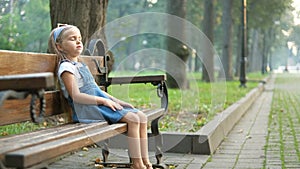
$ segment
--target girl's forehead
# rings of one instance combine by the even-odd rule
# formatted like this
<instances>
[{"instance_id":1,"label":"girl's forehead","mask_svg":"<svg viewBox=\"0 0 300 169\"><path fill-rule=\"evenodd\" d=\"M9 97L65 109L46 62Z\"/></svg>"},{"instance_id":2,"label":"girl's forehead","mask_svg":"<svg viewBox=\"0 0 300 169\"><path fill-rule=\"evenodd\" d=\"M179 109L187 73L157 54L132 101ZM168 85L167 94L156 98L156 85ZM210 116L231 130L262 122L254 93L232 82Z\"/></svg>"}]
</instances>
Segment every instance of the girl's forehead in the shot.
<instances>
[{"instance_id":1,"label":"girl's forehead","mask_svg":"<svg viewBox=\"0 0 300 169\"><path fill-rule=\"evenodd\" d=\"M80 30L77 28L76 27L72 27L72 28L66 30L64 33L65 36L74 35L80 35L81 36Z\"/></svg>"}]
</instances>

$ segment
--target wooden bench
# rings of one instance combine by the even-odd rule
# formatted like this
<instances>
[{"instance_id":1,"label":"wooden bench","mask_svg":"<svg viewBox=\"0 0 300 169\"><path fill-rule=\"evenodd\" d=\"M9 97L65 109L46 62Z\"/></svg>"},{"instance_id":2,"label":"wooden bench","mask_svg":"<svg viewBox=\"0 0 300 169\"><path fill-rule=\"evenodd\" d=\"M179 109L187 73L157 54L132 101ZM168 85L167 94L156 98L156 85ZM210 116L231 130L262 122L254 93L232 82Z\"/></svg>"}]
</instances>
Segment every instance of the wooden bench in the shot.
<instances>
[{"instance_id":1,"label":"wooden bench","mask_svg":"<svg viewBox=\"0 0 300 169\"><path fill-rule=\"evenodd\" d=\"M61 96L60 92L55 85L57 81L55 70L57 56L53 54L20 52L0 50L0 91L1 95L0 104L0 126L32 120L36 122L41 122L45 119L71 113L64 111L65 104ZM31 132L10 136L0 136L0 168L42 168L55 158L65 154L110 138L119 134L126 133L127 129L127 124L121 123L110 125L105 122L86 124L69 122L52 127ZM162 150L161 152L162 142L158 126L158 121L163 116L166 111L168 103L168 96L165 81L166 79L164 75L136 77L130 77L108 78L107 71L107 56L82 56L83 61L88 65L98 84L102 86L106 90L109 85L116 84L143 83L151 83L157 87L159 98L161 101L161 107L144 111L148 118L151 128L149 135L155 135L157 167L162 166ZM106 144L102 151L104 164L108 164L108 148Z\"/></svg>"}]
</instances>

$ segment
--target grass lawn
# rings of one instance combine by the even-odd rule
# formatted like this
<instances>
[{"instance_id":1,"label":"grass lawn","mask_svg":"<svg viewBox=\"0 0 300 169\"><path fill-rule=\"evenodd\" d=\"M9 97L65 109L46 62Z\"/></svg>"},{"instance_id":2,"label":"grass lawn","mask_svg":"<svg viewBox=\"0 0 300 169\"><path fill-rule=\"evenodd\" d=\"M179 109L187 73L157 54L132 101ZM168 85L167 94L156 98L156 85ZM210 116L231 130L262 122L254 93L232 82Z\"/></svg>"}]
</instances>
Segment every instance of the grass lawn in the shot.
<instances>
[{"instance_id":1,"label":"grass lawn","mask_svg":"<svg viewBox=\"0 0 300 169\"><path fill-rule=\"evenodd\" d=\"M243 88L239 87L240 83L238 80L223 82L208 83L200 81L202 75L195 73L188 75L190 88L185 90L175 89L168 89L169 97L169 105L167 114L160 120L160 131L166 131L189 132L194 132L198 130L216 115L238 100L245 96L249 91L258 86L260 80L261 80L267 76L259 73L252 73L247 75L248 77L247 88ZM130 85L114 85L109 88L109 93L116 97L129 102L139 108L148 108L160 106L160 101L156 95L156 88L150 84L132 84Z\"/></svg>"},{"instance_id":2,"label":"grass lawn","mask_svg":"<svg viewBox=\"0 0 300 169\"><path fill-rule=\"evenodd\" d=\"M236 80L224 82L207 83L201 81L201 75L196 73L188 74L190 88L185 90L173 89L168 89L169 95L169 106L168 111L164 117L160 121L160 131L194 132L198 130L210 120L218 113L225 109L232 104L246 95L249 91L258 86L259 80L261 80L267 75L262 75L259 73L252 73L247 75L248 77L247 88L239 88L240 82ZM118 98L131 103L138 108L151 108L160 106L160 101L156 94L156 87L149 84L132 84L130 85L114 85L109 87L109 93ZM22 132L27 132L41 127L45 127L45 125L38 126L29 122L5 126L0 126L0 136L19 133ZM149 74L155 74L158 72L152 72Z\"/></svg>"}]
</instances>

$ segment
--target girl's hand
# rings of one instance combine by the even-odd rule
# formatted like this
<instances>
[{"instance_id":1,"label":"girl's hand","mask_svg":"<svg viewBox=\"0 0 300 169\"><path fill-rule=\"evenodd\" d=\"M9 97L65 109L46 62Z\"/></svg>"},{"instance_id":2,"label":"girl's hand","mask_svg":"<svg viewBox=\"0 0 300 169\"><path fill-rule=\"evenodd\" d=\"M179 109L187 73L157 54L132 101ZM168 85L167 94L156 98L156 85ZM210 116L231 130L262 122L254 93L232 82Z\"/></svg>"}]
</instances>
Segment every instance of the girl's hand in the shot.
<instances>
[{"instance_id":1,"label":"girl's hand","mask_svg":"<svg viewBox=\"0 0 300 169\"><path fill-rule=\"evenodd\" d=\"M102 104L105 106L106 106L110 108L114 111L118 110L122 110L123 108L120 104L113 101L109 99L105 99L104 103Z\"/></svg>"},{"instance_id":2,"label":"girl's hand","mask_svg":"<svg viewBox=\"0 0 300 169\"><path fill-rule=\"evenodd\" d=\"M132 104L119 100L118 101L118 102L121 106L126 107L132 108L133 110L134 106Z\"/></svg>"}]
</instances>

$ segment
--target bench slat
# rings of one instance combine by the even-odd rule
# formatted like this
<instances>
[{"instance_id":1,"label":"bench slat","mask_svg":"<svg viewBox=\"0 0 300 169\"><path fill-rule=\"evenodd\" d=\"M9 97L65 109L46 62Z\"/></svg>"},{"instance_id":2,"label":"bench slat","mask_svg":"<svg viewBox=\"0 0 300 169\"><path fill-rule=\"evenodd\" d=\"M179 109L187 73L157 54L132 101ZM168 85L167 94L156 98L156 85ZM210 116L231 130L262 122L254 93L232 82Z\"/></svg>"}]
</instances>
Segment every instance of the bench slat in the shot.
<instances>
[{"instance_id":1,"label":"bench slat","mask_svg":"<svg viewBox=\"0 0 300 169\"><path fill-rule=\"evenodd\" d=\"M26 52L18 52L14 51L0 50L0 75L5 75L22 74L31 73L50 72L54 72L55 68L55 61L56 55L52 54L45 54Z\"/></svg>"},{"instance_id":2,"label":"bench slat","mask_svg":"<svg viewBox=\"0 0 300 169\"><path fill-rule=\"evenodd\" d=\"M6 154L6 163L8 167L28 167L35 164L39 163L41 161L48 160L57 156L62 155L75 149L78 149L84 146L90 145L95 143L106 139L127 131L127 125L124 123L119 123L117 124L111 125L98 129L86 130L86 132L81 134L72 136L67 138L57 139L53 141L27 148L19 150Z\"/></svg>"},{"instance_id":3,"label":"bench slat","mask_svg":"<svg viewBox=\"0 0 300 169\"><path fill-rule=\"evenodd\" d=\"M149 122L150 121L151 121L156 119L164 115L165 111L165 109L163 108L157 108L159 109L155 109L148 111L150 112L145 112L147 116Z\"/></svg>"},{"instance_id":4,"label":"bench slat","mask_svg":"<svg viewBox=\"0 0 300 169\"><path fill-rule=\"evenodd\" d=\"M0 81L1 85L0 86L0 90L15 90L19 91L26 90L33 90L46 89L53 88L54 86L54 78L53 73L47 72L43 73L38 73L24 74L12 75L8 75L0 76Z\"/></svg>"},{"instance_id":5,"label":"bench slat","mask_svg":"<svg viewBox=\"0 0 300 169\"><path fill-rule=\"evenodd\" d=\"M40 130L28 133L21 134L4 138L1 138L0 153L1 154L2 154L22 148L34 145L45 142L46 141L50 141L57 138L66 137L73 134L77 134L77 133L87 129L90 128L97 128L108 124L105 122L100 122L98 123L94 123L86 125L84 124L79 123L71 124L67 124L62 126L45 129ZM143 112L147 115L148 121L151 121L163 115L163 113L164 109L160 108L159 109L155 109L151 110L152 109L143 110Z\"/></svg>"},{"instance_id":6,"label":"bench slat","mask_svg":"<svg viewBox=\"0 0 300 169\"><path fill-rule=\"evenodd\" d=\"M39 53L25 52L21 52L4 50L0 50L0 76L4 75L27 74L30 73L53 72L55 77L56 75L56 68L57 56L54 54ZM105 66L104 65L104 57L102 56L82 56L80 57L83 62L89 66L90 70L93 75L100 75L100 74L97 69L93 60L94 59L96 59L101 67Z\"/></svg>"},{"instance_id":7,"label":"bench slat","mask_svg":"<svg viewBox=\"0 0 300 169\"><path fill-rule=\"evenodd\" d=\"M19 135L11 137L5 138L1 141L0 150L0 154L1 154L13 151L35 145L40 144L54 140L80 134L85 132L85 130L96 129L98 129L104 126L105 126L109 125L105 122L98 122L100 123L86 124L80 124L80 123L64 125L65 126L56 127L44 130L37 131L26 134Z\"/></svg>"},{"instance_id":8,"label":"bench slat","mask_svg":"<svg viewBox=\"0 0 300 169\"><path fill-rule=\"evenodd\" d=\"M127 125L124 123L120 123L111 125L107 125L107 122L102 123L82 124L84 126L89 125L91 126L79 128L75 127L75 129L71 128L74 126L69 126L57 133L56 134L56 129L48 129L44 131L50 130L48 134L43 131L38 131L34 134L28 133L26 137L22 137L22 141L16 144L27 144L26 141L28 140L29 142L26 149L23 145L21 145L13 150L4 150L10 153L6 153L6 163L11 167L26 167L37 164L40 161L44 161L71 151L73 151L84 146L90 145L127 131ZM164 108L160 108L156 109L149 109L143 112L147 115L148 121L152 121L158 117L162 116L164 112ZM13 139L8 137L7 144L11 143ZM30 138L37 141L30 142ZM59 152L54 150L59 149ZM74 130L76 131L69 131Z\"/></svg>"}]
</instances>

